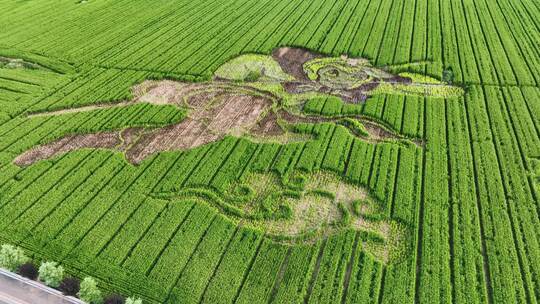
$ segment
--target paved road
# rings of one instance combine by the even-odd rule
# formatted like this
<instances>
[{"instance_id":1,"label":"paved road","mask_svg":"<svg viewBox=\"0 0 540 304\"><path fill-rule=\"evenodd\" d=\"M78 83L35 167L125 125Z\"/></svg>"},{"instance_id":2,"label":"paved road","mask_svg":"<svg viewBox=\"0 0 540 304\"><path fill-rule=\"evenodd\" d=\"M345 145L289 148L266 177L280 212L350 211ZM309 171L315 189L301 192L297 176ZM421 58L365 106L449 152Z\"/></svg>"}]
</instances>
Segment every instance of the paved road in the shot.
<instances>
[{"instance_id":1,"label":"paved road","mask_svg":"<svg viewBox=\"0 0 540 304\"><path fill-rule=\"evenodd\" d=\"M58 291L36 282L6 271L1 269L0 270L0 304L83 304L83 302L77 299L71 297L67 297L63 295Z\"/></svg>"}]
</instances>

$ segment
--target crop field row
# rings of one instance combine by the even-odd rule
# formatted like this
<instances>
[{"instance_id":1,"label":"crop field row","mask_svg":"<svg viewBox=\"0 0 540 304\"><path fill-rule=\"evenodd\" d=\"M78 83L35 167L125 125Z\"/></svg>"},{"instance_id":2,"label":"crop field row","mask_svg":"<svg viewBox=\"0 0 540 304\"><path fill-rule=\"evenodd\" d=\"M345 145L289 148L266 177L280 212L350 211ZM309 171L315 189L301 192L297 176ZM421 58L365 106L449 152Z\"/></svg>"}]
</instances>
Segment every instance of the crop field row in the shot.
<instances>
[{"instance_id":1,"label":"crop field row","mask_svg":"<svg viewBox=\"0 0 540 304\"><path fill-rule=\"evenodd\" d=\"M336 55L347 53L352 56L372 58L378 65L401 64L411 62L428 62L427 73L440 76L443 68L452 67L458 82L482 84L523 85L537 85L539 52L535 45L538 41L538 12L527 7L537 5L528 1L474 1L442 2L434 0L421 0L405 3L389 0L376 2L368 1L324 1L308 2L299 0L275 6L263 1L215 1L208 3L184 1L170 3L127 3L123 1L112 3L103 1L74 7L72 3L64 3L54 6L61 18L48 18L46 4L3 4L13 9L4 9L2 15L3 23L12 25L0 36L4 44L27 50L43 52L83 65L87 63L103 66L178 74L209 76L223 60L241 53L253 52L268 53L277 45L298 45ZM19 24L25 24L26 33L21 33ZM147 5L145 10L138 10L139 5ZM36 35L27 36L30 31Z\"/></svg>"},{"instance_id":2,"label":"crop field row","mask_svg":"<svg viewBox=\"0 0 540 304\"><path fill-rule=\"evenodd\" d=\"M390 215L412 225L419 225L415 239L416 259L381 269L372 278L379 282L368 288L350 284L340 289L367 288L367 293L382 287L383 298L391 302L397 291L385 293L384 286L399 286L412 281L421 293L415 296L429 299L446 298L467 301L482 301L489 297L505 299L511 296L518 302L534 298L537 287L536 240L534 226L538 220L534 206L511 205L505 198L510 185L516 200L535 200L527 177L519 174L528 164L526 155L537 153L538 141L528 134L537 130L524 97L538 94L537 90L525 90L473 87L467 99L477 101L472 104L463 99L441 102L444 107L417 101L424 105L427 148L438 147L423 155L419 149L367 144L350 136L344 128L327 125L304 126L319 135L320 141L282 146L267 144L256 147L243 140L228 139L220 143L180 154L162 154L135 168L125 164L119 156L106 152L77 152L21 170L2 181L4 228L13 227L8 239L36 248L49 247L54 256L62 256L69 265L82 252L127 271L151 278L159 286L168 286L161 292L153 291L151 298L158 300L165 294L186 299L186 292L196 302L212 297L211 285L218 289L221 284L211 282L222 271L220 262L230 255L241 254L204 250L219 255L207 258L197 253L201 246L231 247L237 234L232 223L193 202L171 205L140 195L140 189L179 187L186 185L222 185L238 176L215 175L218 168L227 167L226 173L248 171L238 159L246 159L254 170L276 170L281 173L295 167L307 170L326 169L341 172L350 180L368 187ZM212 265L205 278L189 273L203 266L191 265L207 260ZM260 282L254 284L265 297L284 297L272 286L262 287ZM300 282L313 298L325 297L318 288ZM289 253L282 248L271 268L275 271ZM49 133L47 125L44 121L31 133L37 136ZM246 267L263 272L264 265L254 264L239 268L250 274ZM402 286L400 296L414 296L410 291L413 286ZM507 112L500 112L505 98L513 98ZM233 283L236 288L251 288L248 281ZM422 284L433 285L446 277L437 288L421 289ZM504 116L516 111L520 114L515 122ZM230 295L240 301L253 292ZM477 294L471 294L470 285L477 286ZM437 254L438 250L449 253L445 258ZM211 239L226 233L227 239ZM450 172L448 180L440 172ZM501 268L520 264L520 268ZM516 146L501 145L514 141ZM468 272L459 271L466 264ZM512 283L512 294L506 289ZM496 162L501 168L488 165ZM185 252L183 259L176 252ZM217 224L218 219L229 224ZM189 246L181 250L175 246ZM516 264L506 263L511 258ZM273 258L264 258L265 264ZM363 271L356 276L368 275ZM499 98L486 98L491 94ZM190 228L191 221L198 224Z\"/></svg>"},{"instance_id":3,"label":"crop field row","mask_svg":"<svg viewBox=\"0 0 540 304\"><path fill-rule=\"evenodd\" d=\"M0 241L20 246L38 260L58 260L72 276L94 276L105 291L141 296L146 303L535 303L540 300L540 212L536 161L540 156L540 33L540 3L528 0L395 1L391 0L252 1L248 0L166 1L89 0L84 2L0 1L0 58L17 58L22 68L0 68ZM189 111L172 104L137 102L137 85L148 79L166 79L207 84L216 70L227 60L247 53L270 54L279 46L307 48L328 55L366 58L386 71L415 72L441 79L450 72L450 82L464 87L464 95L444 98L403 94L375 94L362 103L349 103L336 96L307 98L296 109L304 117L288 126L299 139L287 141L261 139L231 133L205 144L182 149L163 149L133 165L127 155L129 131L144 130L132 136L145 140L149 130L168 130L189 117ZM277 177L281 199L304 203L300 188L319 202L349 195L342 187L334 193L306 187L319 172L331 173L334 181L357 188L380 211L354 218L371 205L338 209L345 223L331 222L323 233L294 238L271 233L268 229L278 215L287 213L273 196L258 202L270 216L262 218L244 198L256 199L257 187L233 188L252 176ZM119 141L104 145L81 144L82 149L70 149L65 137L119 131ZM62 143L56 156L20 166L15 159L26 151L47 152L41 145L54 141Z\"/></svg>"},{"instance_id":4,"label":"crop field row","mask_svg":"<svg viewBox=\"0 0 540 304\"><path fill-rule=\"evenodd\" d=\"M153 189L165 179L175 181L174 185L216 184L216 178L233 180L235 176L215 176L216 168L230 166L229 172L237 172L240 165L236 158L250 159L250 167L283 170L300 164L332 170L344 170L347 162L347 175L354 181L375 185L387 185L374 188L375 197L390 202L395 181L395 166L387 168L390 158L395 161L397 149L390 145L376 147L351 138L342 126L321 125L316 127L333 135L332 143L327 140L316 145L294 145L279 147L269 144L247 149L242 146L254 146L246 141L229 138L220 143L180 154L162 154L135 168L124 164L120 157L109 152L90 151L71 153L52 161L21 170L15 179L5 181L3 187L6 201L1 210L6 215L3 227L11 227L8 234L11 240L42 250L50 250L57 256L62 256L65 263L77 265L81 252L121 268L126 272L138 274L143 278L148 277L159 286L167 286L147 295L163 300L162 295L171 292L170 297L192 298L195 302L205 298L203 292L211 286L221 287L219 283L210 284L211 275L221 273L219 261L230 254L219 252L217 248L236 247L233 237L244 229L235 231L234 225L211 209L189 201L165 204L161 201L147 198L139 193L140 189ZM364 163L349 164L348 160L355 153L368 153L363 156L375 160L373 169L363 167ZM243 283L235 282L235 288L261 288L260 283L249 283L267 276L257 275ZM260 291L264 297L283 297L271 285ZM249 297L256 296L252 291L230 296L249 303ZM280 244L278 258L272 263L281 263L287 250ZM344 272L352 250L350 242L347 254L341 264ZM310 157L322 144L327 153L319 153L315 160ZM186 167L184 161L199 159L194 168ZM343 273L338 276L335 289L339 287L344 278ZM260 243L262 235L254 231L255 240ZM200 275L204 269L208 271L206 280ZM287 267L296 268L292 260L288 262ZM332 248L327 259L331 259L335 252ZM416 166L414 161L406 164L410 168ZM254 262L252 269L263 267ZM269 265L270 269L276 272L276 265ZM217 254L213 257L204 257L208 253ZM207 297L211 297L213 291L209 288ZM415 154L414 150L406 149L407 153ZM341 144L352 148L340 149ZM310 245L304 250L315 250ZM343 151L352 153L339 156ZM260 262L269 263L266 257ZM199 249L208 246L215 249ZM214 154L225 156L218 159ZM327 284L325 279L320 283L313 284ZM194 285L192 290L184 287ZM176 285L183 287L177 291ZM257 249L255 242L252 251ZM235 250L246 250L242 247ZM297 263L306 262L300 259Z\"/></svg>"}]
</instances>

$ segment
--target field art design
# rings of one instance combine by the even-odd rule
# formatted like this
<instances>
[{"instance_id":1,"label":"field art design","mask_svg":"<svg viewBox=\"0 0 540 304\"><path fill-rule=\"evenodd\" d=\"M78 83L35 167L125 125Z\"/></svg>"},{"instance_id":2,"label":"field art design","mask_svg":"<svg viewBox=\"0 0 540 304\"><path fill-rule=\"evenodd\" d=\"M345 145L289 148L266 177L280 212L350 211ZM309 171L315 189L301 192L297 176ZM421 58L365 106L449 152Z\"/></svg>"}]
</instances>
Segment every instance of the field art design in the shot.
<instances>
[{"instance_id":1,"label":"field art design","mask_svg":"<svg viewBox=\"0 0 540 304\"><path fill-rule=\"evenodd\" d=\"M0 243L19 247L38 269L42 262L55 261L64 268L64 279L93 277L107 304L114 298L140 298L143 303L487 303L539 303L540 294L540 4L530 0L312 0L156 0L44 1L0 1Z\"/></svg>"},{"instance_id":2,"label":"field art design","mask_svg":"<svg viewBox=\"0 0 540 304\"><path fill-rule=\"evenodd\" d=\"M285 47L274 50L272 57L261 55L243 55L226 63L216 71L213 82L196 84L167 81L154 81L142 83L134 88L132 101L122 103L118 106L127 106L137 103L170 104L186 110L188 117L176 124L150 132L140 128L126 129L121 131L68 136L25 153L15 159L15 163L23 165L81 148L106 148L124 151L129 162L137 164L150 155L160 151L183 150L196 147L222 139L226 135L231 135L256 137L255 141L268 140L280 140L286 142L294 138L286 134L288 124L307 122L340 121L332 117L343 102L356 103L365 101L370 94L388 94L451 97L463 94L463 89L443 83L435 79L417 74L407 73L397 75L372 67L367 60L325 57L302 49ZM30 116L58 115L110 108L116 105L92 106L34 114ZM353 119L345 119L340 122L366 137L370 136L362 123ZM331 118L323 119L314 108L327 105L331 112L325 114ZM305 106L306 101L310 102L305 109L312 116L298 115L299 107ZM382 129L376 133L389 133ZM371 122L372 127L379 128Z\"/></svg>"}]
</instances>

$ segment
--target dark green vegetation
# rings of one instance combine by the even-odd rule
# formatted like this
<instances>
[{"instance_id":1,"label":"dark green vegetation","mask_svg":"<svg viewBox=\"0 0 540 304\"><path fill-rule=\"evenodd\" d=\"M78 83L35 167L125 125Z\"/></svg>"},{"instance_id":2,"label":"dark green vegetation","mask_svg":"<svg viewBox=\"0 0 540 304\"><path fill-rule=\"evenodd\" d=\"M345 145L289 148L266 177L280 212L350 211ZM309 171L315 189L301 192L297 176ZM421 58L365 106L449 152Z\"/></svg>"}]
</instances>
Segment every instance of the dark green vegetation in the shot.
<instances>
[{"instance_id":1,"label":"dark green vegetation","mask_svg":"<svg viewBox=\"0 0 540 304\"><path fill-rule=\"evenodd\" d=\"M528 0L441 1L437 0L285 1L218 1L115 1L91 0L78 4L73 1L0 1L0 57L22 59L15 68L0 67L0 240L19 245L37 257L60 261L73 276L94 275L105 289L128 295L139 294L149 302L190 303L194 302L351 303L411 303L537 303L540 299L540 208L538 188L538 160L540 156L540 50L540 3ZM315 140L284 145L254 142L232 137L185 152L162 152L133 167L118 153L101 150L80 150L22 168L11 163L14 157L32 147L70 133L91 132L137 126L164 126L181 120L186 114L174 107L144 104L56 116L27 117L25 112L40 112L128 99L132 85L149 78L207 81L220 65L242 53L270 53L277 46L301 46L327 54L369 58L377 66L402 64L401 71L425 74L466 87L466 95L447 99L398 95L376 95L361 105L344 104L331 98L310 105L310 112L332 115L352 113L367 116L406 136L425 139L425 147L365 142L333 123L303 125L320 134ZM410 229L405 258L386 264L363 248L365 234L347 229L311 243L284 244L217 212L214 207L194 199L171 201L151 196L151 192L205 185L211 186L223 180L237 180L252 172L276 172L283 175L296 169L314 172L324 169L368 190L386 216Z\"/></svg>"}]
</instances>

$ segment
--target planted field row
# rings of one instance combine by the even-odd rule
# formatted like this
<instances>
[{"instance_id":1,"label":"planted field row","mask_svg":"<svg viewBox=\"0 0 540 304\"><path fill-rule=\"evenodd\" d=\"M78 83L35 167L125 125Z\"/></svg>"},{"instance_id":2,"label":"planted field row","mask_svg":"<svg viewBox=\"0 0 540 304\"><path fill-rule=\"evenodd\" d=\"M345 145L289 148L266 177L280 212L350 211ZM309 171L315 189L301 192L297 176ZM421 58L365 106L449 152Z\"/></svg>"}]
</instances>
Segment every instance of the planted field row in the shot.
<instances>
[{"instance_id":1,"label":"planted field row","mask_svg":"<svg viewBox=\"0 0 540 304\"><path fill-rule=\"evenodd\" d=\"M170 4L157 5L144 11L138 10L140 3L101 3L85 9L74 3L54 7L63 18L46 18L47 14L34 7L27 11L18 7L6 15L6 33L0 37L5 45L17 43L18 48L34 48L58 58L66 58L80 66L89 63L104 66L177 74L208 75L226 60L240 53L262 51L267 52L279 45L298 45L336 55L347 53L356 56L365 56L383 65L425 61L430 61L427 72L441 78L442 69L454 70L456 82L515 85L537 85L538 50L534 47L538 37L529 29L538 29L536 12L527 8L531 3L515 3L506 0L493 3L466 1L455 3L441 3L431 0L422 0L406 3L387 1L373 3L358 1L323 1L315 3L300 0L274 5L270 2L249 3L244 1L227 2L215 0L204 6L198 2L180 1L173 11Z\"/></svg>"},{"instance_id":2,"label":"planted field row","mask_svg":"<svg viewBox=\"0 0 540 304\"><path fill-rule=\"evenodd\" d=\"M0 1L0 56L36 64L37 69L0 69L0 239L19 244L40 259L60 260L74 276L94 275L107 291L141 295L147 303L414 303L537 303L540 299L540 264L539 209L535 164L540 154L540 49L540 4L531 0L394 1L220 0L198 1L98 1L64 2ZM132 127L158 127L180 121L187 113L174 107L143 104L61 115L27 117L27 113L68 109L132 99L132 86L148 78L209 79L217 67L243 53L269 54L280 46L297 46L336 56L366 57L375 65L394 71L413 71L464 86L466 94L461 97L442 99L383 94L372 96L363 104L350 104L335 98L311 98L303 107L304 113L332 118L361 116L412 140L363 140L338 123L297 124L296 131L313 139L283 144L276 142L256 143L246 138L231 136L194 149L161 152L134 166L115 150L85 149L64 154L20 168L12 162L23 151L71 134L117 130ZM396 261L384 262L370 254L363 233L346 230L305 242L278 242L260 230L232 220L209 201L173 197L189 187L222 194L235 182L255 172L283 176L298 170L313 172L323 169L367 190L389 222L404 230L398 245L404 250ZM365 124L367 133L376 134L377 126Z\"/></svg>"}]
</instances>

